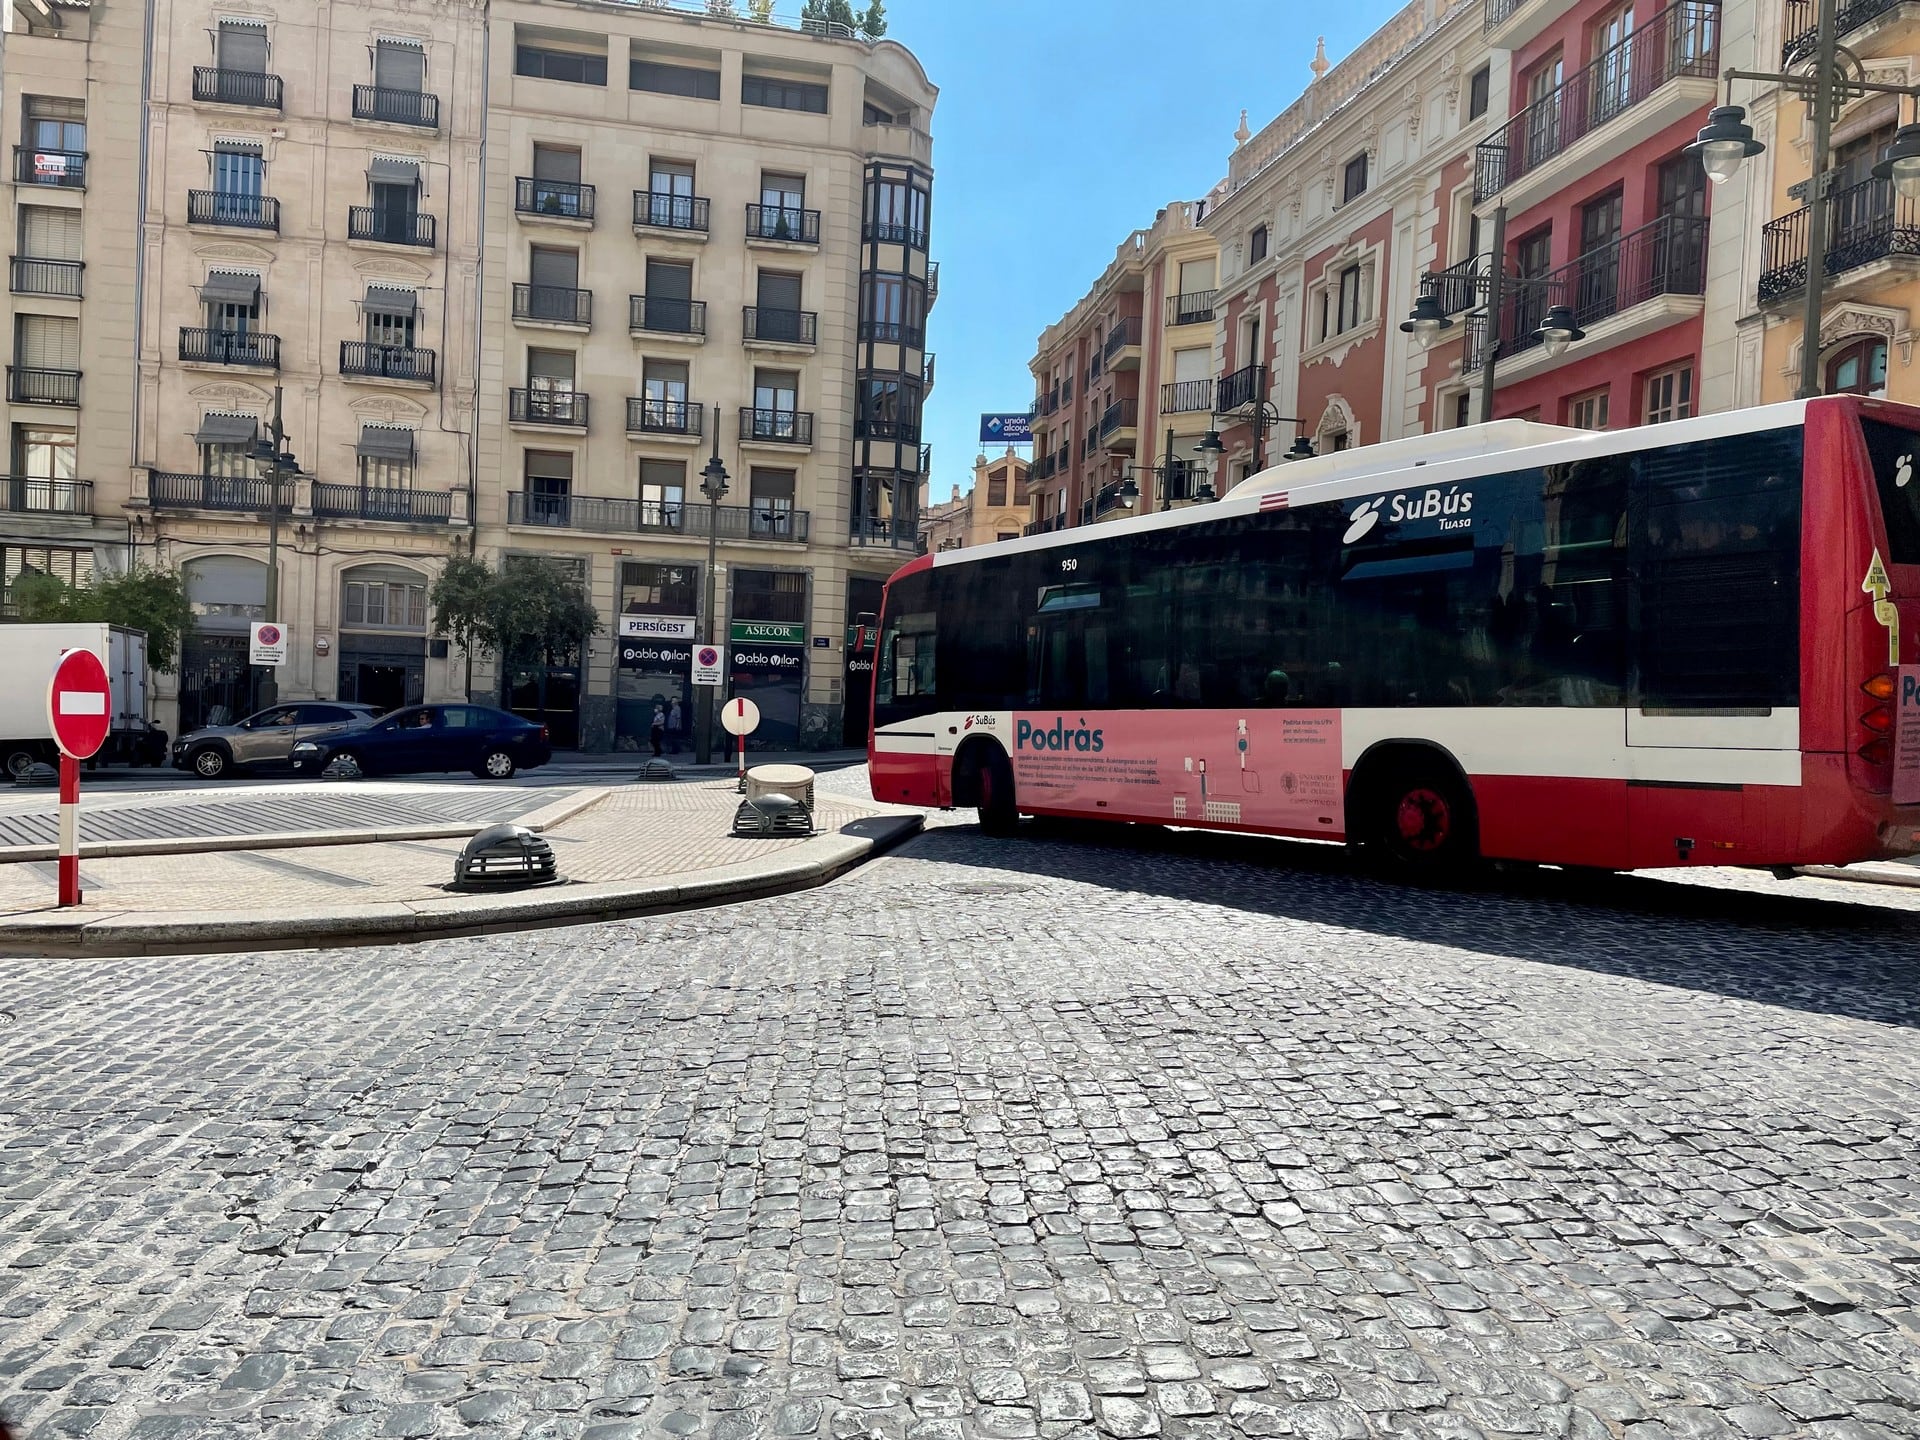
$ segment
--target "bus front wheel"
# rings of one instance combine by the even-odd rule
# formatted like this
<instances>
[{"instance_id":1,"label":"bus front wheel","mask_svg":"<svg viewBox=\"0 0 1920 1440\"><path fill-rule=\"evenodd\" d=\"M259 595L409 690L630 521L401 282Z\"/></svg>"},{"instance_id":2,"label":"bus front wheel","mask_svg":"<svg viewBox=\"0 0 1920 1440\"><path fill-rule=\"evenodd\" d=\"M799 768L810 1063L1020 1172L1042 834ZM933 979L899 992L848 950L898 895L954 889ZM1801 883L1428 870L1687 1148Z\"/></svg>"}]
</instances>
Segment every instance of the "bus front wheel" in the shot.
<instances>
[{"instance_id":1,"label":"bus front wheel","mask_svg":"<svg viewBox=\"0 0 1920 1440\"><path fill-rule=\"evenodd\" d=\"M977 779L979 825L985 833L993 835L1010 835L1017 826L1018 814L1015 801L1015 787L1010 765L1004 756L996 749L991 751L980 768Z\"/></svg>"},{"instance_id":2,"label":"bus front wheel","mask_svg":"<svg viewBox=\"0 0 1920 1440\"><path fill-rule=\"evenodd\" d=\"M1414 878L1442 878L1460 873L1478 858L1477 818L1470 790L1449 768L1429 762L1397 765L1367 787L1366 845L1392 873Z\"/></svg>"}]
</instances>

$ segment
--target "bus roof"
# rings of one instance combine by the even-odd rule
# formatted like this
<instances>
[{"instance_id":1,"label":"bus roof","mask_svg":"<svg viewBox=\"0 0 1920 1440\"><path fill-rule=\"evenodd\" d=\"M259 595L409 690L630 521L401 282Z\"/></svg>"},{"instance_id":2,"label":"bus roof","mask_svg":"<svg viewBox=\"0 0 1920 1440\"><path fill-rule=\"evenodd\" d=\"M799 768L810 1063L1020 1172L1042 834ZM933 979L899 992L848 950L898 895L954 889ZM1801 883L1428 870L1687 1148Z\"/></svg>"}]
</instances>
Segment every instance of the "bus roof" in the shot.
<instances>
[{"instance_id":1,"label":"bus roof","mask_svg":"<svg viewBox=\"0 0 1920 1440\"><path fill-rule=\"evenodd\" d=\"M1502 468L1491 460L1495 456L1527 456L1516 464L1545 465L1803 424L1808 400L1796 400L1620 430L1590 431L1510 419L1372 445L1302 461L1282 462L1244 480L1219 501L1089 526L1073 527L987 545L940 552L919 558L940 567L1035 549L1093 542L1118 533L1181 527L1274 507L1269 497L1282 496L1289 507L1425 485L1453 483Z\"/></svg>"}]
</instances>

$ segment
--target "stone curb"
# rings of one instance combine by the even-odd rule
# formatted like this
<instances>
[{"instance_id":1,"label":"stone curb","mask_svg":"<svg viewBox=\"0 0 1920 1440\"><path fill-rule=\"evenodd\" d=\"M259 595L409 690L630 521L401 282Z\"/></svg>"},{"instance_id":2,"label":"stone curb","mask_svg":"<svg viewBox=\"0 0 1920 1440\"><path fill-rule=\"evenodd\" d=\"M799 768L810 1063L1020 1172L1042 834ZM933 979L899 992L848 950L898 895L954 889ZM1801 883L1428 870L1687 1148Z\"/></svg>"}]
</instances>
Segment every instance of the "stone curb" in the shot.
<instances>
[{"instance_id":1,"label":"stone curb","mask_svg":"<svg viewBox=\"0 0 1920 1440\"><path fill-rule=\"evenodd\" d=\"M81 842L78 852L82 860L145 855L163 855L233 850L264 850L470 837L494 822L368 830L311 830L201 837L173 837L145 840ZM608 792L608 787L590 787L510 821L539 833L598 803ZM57 845L0 847L0 864L56 860Z\"/></svg>"},{"instance_id":2,"label":"stone curb","mask_svg":"<svg viewBox=\"0 0 1920 1440\"><path fill-rule=\"evenodd\" d=\"M195 912L168 919L137 911L98 911L80 918L55 910L0 921L0 955L70 957L244 949L295 949L342 943L407 942L492 931L611 920L639 914L784 893L818 885L919 832L924 822L919 814L884 814L862 818L786 852L770 863L743 862L659 880L552 886L525 892L306 910Z\"/></svg>"},{"instance_id":3,"label":"stone curb","mask_svg":"<svg viewBox=\"0 0 1920 1440\"><path fill-rule=\"evenodd\" d=\"M1861 864L1846 867L1814 866L1797 867L1797 874L1806 878L1816 878L1920 889L1920 867L1883 862L1866 862Z\"/></svg>"}]
</instances>

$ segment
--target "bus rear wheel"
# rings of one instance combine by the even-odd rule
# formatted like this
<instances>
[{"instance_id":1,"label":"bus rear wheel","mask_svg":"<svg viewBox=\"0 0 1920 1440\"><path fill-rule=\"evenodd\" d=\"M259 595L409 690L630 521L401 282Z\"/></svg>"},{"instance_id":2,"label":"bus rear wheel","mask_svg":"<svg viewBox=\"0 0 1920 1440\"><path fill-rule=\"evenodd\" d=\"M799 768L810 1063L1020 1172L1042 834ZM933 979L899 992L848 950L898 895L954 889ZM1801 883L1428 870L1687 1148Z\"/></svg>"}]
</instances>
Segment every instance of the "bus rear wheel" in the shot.
<instances>
[{"instance_id":1,"label":"bus rear wheel","mask_svg":"<svg viewBox=\"0 0 1920 1440\"><path fill-rule=\"evenodd\" d=\"M981 766L978 776L978 813L981 830L990 835L1009 835L1017 827L1018 815L1015 799L1015 785L1010 766L1004 756L996 749L991 752Z\"/></svg>"},{"instance_id":2,"label":"bus rear wheel","mask_svg":"<svg viewBox=\"0 0 1920 1440\"><path fill-rule=\"evenodd\" d=\"M1478 857L1477 818L1470 790L1457 777L1437 764L1415 764L1395 768L1370 787L1369 814L1365 834L1368 846L1391 873L1410 878L1452 878L1468 868Z\"/></svg>"}]
</instances>

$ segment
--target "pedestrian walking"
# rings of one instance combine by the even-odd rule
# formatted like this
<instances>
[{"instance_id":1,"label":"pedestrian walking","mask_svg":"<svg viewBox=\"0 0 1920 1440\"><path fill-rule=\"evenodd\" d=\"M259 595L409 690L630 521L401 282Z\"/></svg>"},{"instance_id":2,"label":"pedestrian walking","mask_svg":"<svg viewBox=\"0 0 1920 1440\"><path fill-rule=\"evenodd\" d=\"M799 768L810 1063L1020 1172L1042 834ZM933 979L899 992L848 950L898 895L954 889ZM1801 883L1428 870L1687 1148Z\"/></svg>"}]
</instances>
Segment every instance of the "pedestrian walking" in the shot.
<instances>
[{"instance_id":1,"label":"pedestrian walking","mask_svg":"<svg viewBox=\"0 0 1920 1440\"><path fill-rule=\"evenodd\" d=\"M676 754L682 749L683 717L680 700L676 698L671 701L667 715L667 730L671 747Z\"/></svg>"},{"instance_id":2,"label":"pedestrian walking","mask_svg":"<svg viewBox=\"0 0 1920 1440\"><path fill-rule=\"evenodd\" d=\"M656 704L653 711L650 728L650 739L653 756L660 757L663 753L663 741L667 725L666 713L662 705Z\"/></svg>"}]
</instances>

